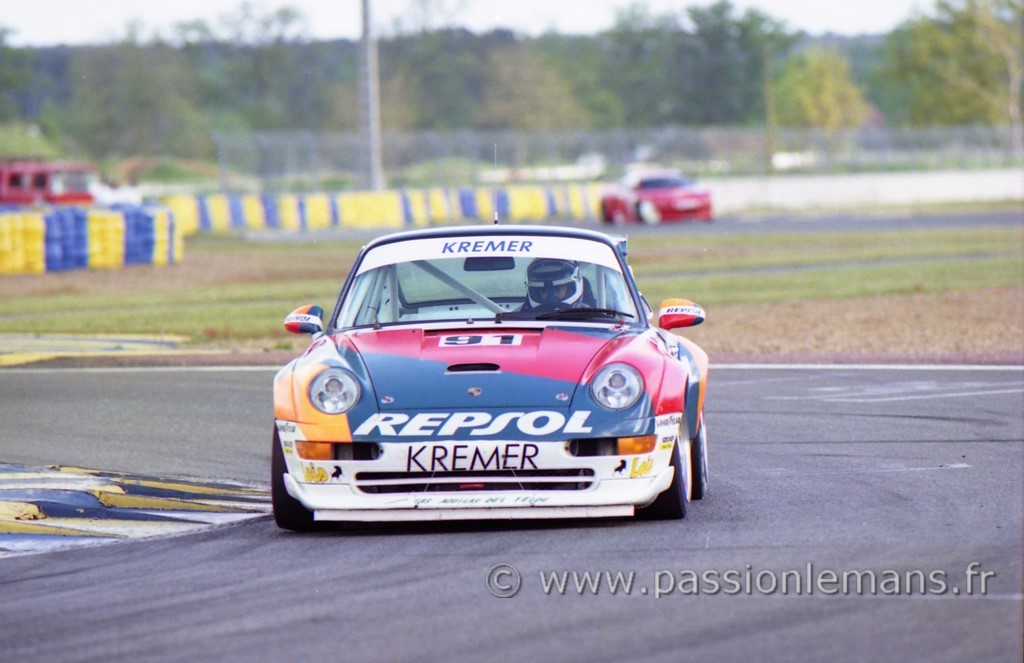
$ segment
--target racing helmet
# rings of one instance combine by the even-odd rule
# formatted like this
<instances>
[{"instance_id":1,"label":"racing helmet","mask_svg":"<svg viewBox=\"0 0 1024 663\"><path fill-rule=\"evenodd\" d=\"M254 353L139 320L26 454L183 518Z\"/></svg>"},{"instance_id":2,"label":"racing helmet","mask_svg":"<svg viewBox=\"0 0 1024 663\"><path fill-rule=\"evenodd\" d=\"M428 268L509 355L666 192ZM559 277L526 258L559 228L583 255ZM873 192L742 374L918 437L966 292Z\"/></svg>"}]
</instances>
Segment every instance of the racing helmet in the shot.
<instances>
[{"instance_id":1,"label":"racing helmet","mask_svg":"<svg viewBox=\"0 0 1024 663\"><path fill-rule=\"evenodd\" d=\"M557 309L575 306L582 298L584 291L583 279L579 265L573 261L551 258L538 258L531 263L527 269L527 289L530 308Z\"/></svg>"}]
</instances>

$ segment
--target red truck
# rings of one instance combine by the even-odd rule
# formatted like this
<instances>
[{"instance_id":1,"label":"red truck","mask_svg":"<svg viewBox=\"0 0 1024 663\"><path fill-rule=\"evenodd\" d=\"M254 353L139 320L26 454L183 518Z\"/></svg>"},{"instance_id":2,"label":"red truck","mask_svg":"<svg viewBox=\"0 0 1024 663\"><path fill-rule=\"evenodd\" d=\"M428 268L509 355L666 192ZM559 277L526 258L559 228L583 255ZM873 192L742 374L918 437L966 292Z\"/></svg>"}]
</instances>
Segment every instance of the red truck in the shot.
<instances>
[{"instance_id":1,"label":"red truck","mask_svg":"<svg viewBox=\"0 0 1024 663\"><path fill-rule=\"evenodd\" d=\"M100 174L97 168L91 165L80 163L31 159L0 160L0 204L27 205L54 204L90 204L94 202L93 188L100 183Z\"/></svg>"}]
</instances>

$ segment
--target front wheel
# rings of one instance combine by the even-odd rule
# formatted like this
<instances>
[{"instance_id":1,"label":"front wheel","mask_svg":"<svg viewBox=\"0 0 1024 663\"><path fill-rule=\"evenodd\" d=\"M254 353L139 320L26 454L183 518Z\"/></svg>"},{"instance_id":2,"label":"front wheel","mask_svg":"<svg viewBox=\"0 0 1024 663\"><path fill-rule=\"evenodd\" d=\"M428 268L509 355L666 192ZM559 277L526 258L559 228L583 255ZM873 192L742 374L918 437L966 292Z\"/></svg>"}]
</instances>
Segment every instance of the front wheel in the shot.
<instances>
[{"instance_id":1,"label":"front wheel","mask_svg":"<svg viewBox=\"0 0 1024 663\"><path fill-rule=\"evenodd\" d=\"M700 500L707 494L708 486L708 470L706 425L701 421L698 435L691 442L691 451L692 499Z\"/></svg>"},{"instance_id":2,"label":"front wheel","mask_svg":"<svg viewBox=\"0 0 1024 663\"><path fill-rule=\"evenodd\" d=\"M284 482L283 476L287 469L278 433L275 427L273 439L271 470L271 499L275 521L279 528L296 531L314 531L317 527L313 514L287 492Z\"/></svg>"},{"instance_id":3,"label":"front wheel","mask_svg":"<svg viewBox=\"0 0 1024 663\"><path fill-rule=\"evenodd\" d=\"M655 498L651 504L638 510L637 514L640 518L648 520L677 520L685 518L687 497L690 486L689 468L691 463L689 447L689 440L686 440L687 451L685 463L681 461L680 450L683 438L674 447L670 465L674 470L673 480L669 487Z\"/></svg>"},{"instance_id":4,"label":"front wheel","mask_svg":"<svg viewBox=\"0 0 1024 663\"><path fill-rule=\"evenodd\" d=\"M655 204L649 200L642 200L636 204L636 213L638 218L647 225L657 225L661 223L661 215Z\"/></svg>"}]
</instances>

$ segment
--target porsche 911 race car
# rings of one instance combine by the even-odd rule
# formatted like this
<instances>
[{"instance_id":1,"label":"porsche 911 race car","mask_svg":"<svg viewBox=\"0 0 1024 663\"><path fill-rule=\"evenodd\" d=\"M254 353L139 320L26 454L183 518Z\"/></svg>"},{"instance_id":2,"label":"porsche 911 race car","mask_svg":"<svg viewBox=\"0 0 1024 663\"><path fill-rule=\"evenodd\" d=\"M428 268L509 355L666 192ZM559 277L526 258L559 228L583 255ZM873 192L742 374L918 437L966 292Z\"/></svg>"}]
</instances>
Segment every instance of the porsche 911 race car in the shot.
<instances>
[{"instance_id":1,"label":"porsche 911 race car","mask_svg":"<svg viewBox=\"0 0 1024 663\"><path fill-rule=\"evenodd\" d=\"M691 181L675 170L651 170L628 174L618 185L606 191L601 198L600 207L602 220L607 223L621 224L631 222L642 222L648 224L658 224L665 221L698 220L713 220L711 192Z\"/></svg>"},{"instance_id":2,"label":"porsche 911 race car","mask_svg":"<svg viewBox=\"0 0 1024 663\"><path fill-rule=\"evenodd\" d=\"M419 520L601 517L638 515L662 519L683 518L689 500L702 498L707 488L707 434L702 411L709 365L704 351L668 330L702 323L705 312L690 300L667 299L655 315L638 290L626 261L626 241L592 231L550 227L493 225L414 231L389 235L370 242L359 253L326 326L320 306L303 306L286 317L287 330L313 336L307 351L278 371L274 381L274 426L272 452L272 504L277 525L290 530L311 530L322 521L415 521Z\"/></svg>"}]
</instances>

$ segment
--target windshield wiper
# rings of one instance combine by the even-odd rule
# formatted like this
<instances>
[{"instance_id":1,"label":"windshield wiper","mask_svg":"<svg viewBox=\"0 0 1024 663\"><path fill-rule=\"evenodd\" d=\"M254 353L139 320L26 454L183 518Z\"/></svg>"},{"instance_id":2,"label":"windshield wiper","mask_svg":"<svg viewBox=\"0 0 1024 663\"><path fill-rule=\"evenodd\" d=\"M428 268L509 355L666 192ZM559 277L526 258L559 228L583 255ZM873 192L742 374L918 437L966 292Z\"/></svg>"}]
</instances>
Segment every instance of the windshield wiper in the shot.
<instances>
[{"instance_id":1,"label":"windshield wiper","mask_svg":"<svg viewBox=\"0 0 1024 663\"><path fill-rule=\"evenodd\" d=\"M542 313L535 315L537 320L583 318L596 317L635 318L634 314L607 308L591 308L564 309Z\"/></svg>"}]
</instances>

